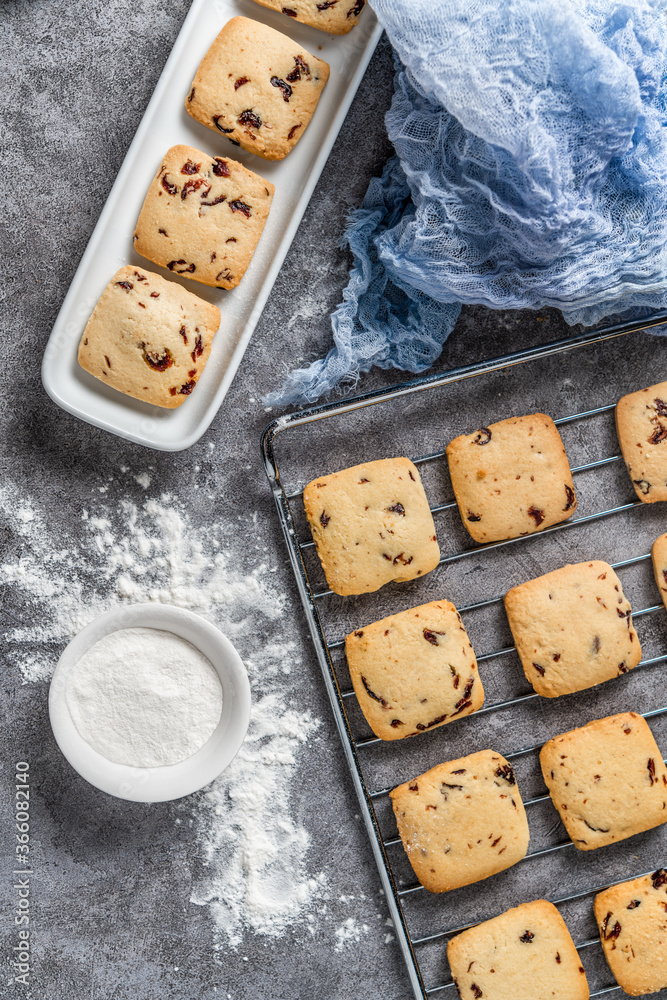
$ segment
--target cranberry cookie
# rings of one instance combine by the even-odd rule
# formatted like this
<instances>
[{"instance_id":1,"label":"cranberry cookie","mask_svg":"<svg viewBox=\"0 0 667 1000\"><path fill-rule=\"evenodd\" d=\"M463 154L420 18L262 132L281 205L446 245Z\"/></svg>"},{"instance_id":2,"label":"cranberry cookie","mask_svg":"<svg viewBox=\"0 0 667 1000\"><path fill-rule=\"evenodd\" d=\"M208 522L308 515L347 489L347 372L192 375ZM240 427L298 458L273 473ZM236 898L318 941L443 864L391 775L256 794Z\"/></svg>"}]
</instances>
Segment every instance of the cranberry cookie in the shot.
<instances>
[{"instance_id":1,"label":"cranberry cookie","mask_svg":"<svg viewBox=\"0 0 667 1000\"><path fill-rule=\"evenodd\" d=\"M134 233L134 247L139 254L173 272L211 286L230 289L238 285L248 267L265 225L275 186L229 158L212 157L192 147L178 144L168 150L146 196Z\"/></svg>"},{"instance_id":2,"label":"cranberry cookie","mask_svg":"<svg viewBox=\"0 0 667 1000\"><path fill-rule=\"evenodd\" d=\"M667 534L663 534L657 538L652 547L652 560L655 580L663 602L667 608Z\"/></svg>"},{"instance_id":3,"label":"cranberry cookie","mask_svg":"<svg viewBox=\"0 0 667 1000\"><path fill-rule=\"evenodd\" d=\"M667 822L667 769L647 722L636 713L630 712L602 719L549 740L541 750L540 761L544 779L554 804L574 844L579 850L588 851L622 840Z\"/></svg>"},{"instance_id":4,"label":"cranberry cookie","mask_svg":"<svg viewBox=\"0 0 667 1000\"><path fill-rule=\"evenodd\" d=\"M402 457L369 462L314 480L305 487L303 495L305 509L318 553L328 584L335 593L345 595L373 592L388 582L412 580L434 569L439 560L439 550L433 520L417 468L409 459Z\"/></svg>"},{"instance_id":5,"label":"cranberry cookie","mask_svg":"<svg viewBox=\"0 0 667 1000\"><path fill-rule=\"evenodd\" d=\"M472 646L456 608L448 601L435 601L399 613L354 631L345 638L346 656L354 689L361 709L373 732L383 740L394 740L426 731L472 713L483 705L484 694Z\"/></svg>"},{"instance_id":6,"label":"cranberry cookie","mask_svg":"<svg viewBox=\"0 0 667 1000\"><path fill-rule=\"evenodd\" d=\"M79 345L78 360L82 368L116 390L159 407L172 408L180 406L192 392L208 360L214 335L220 323L220 310L180 286L140 267L126 266L116 273L102 294L86 326Z\"/></svg>"},{"instance_id":7,"label":"cranberry cookie","mask_svg":"<svg viewBox=\"0 0 667 1000\"><path fill-rule=\"evenodd\" d=\"M186 109L191 116L208 127L221 133L238 145L269 160L282 160L296 144L309 124L329 75L329 66L288 37L263 24L241 17L234 17L222 29L200 65L186 101Z\"/></svg>"},{"instance_id":8,"label":"cranberry cookie","mask_svg":"<svg viewBox=\"0 0 667 1000\"><path fill-rule=\"evenodd\" d=\"M600 560L566 566L513 588L505 595L505 606L510 626L526 677L539 695L550 698L583 690L628 672L638 664L641 658L640 643L632 622L630 605L623 593L619 578L609 564Z\"/></svg>"},{"instance_id":9,"label":"cranberry cookie","mask_svg":"<svg viewBox=\"0 0 667 1000\"><path fill-rule=\"evenodd\" d=\"M450 940L447 949L448 961L459 995L467 1000L548 1000L588 1000L589 992L585 971L564 920L554 905L545 900L536 900L508 910L496 917L468 929Z\"/></svg>"},{"instance_id":10,"label":"cranberry cookie","mask_svg":"<svg viewBox=\"0 0 667 1000\"><path fill-rule=\"evenodd\" d=\"M256 2L267 8L281 12L285 15L298 21L312 26L329 33L338 35L348 33L358 22L359 16L365 5L366 0L256 0Z\"/></svg>"},{"instance_id":11,"label":"cranberry cookie","mask_svg":"<svg viewBox=\"0 0 667 1000\"><path fill-rule=\"evenodd\" d=\"M446 892L489 877L514 865L525 856L529 841L528 823L513 771L505 758L490 749L439 765L392 790L390 794L400 836L411 864L420 883L431 892Z\"/></svg>"},{"instance_id":12,"label":"cranberry cookie","mask_svg":"<svg viewBox=\"0 0 667 1000\"><path fill-rule=\"evenodd\" d=\"M616 405L616 422L618 438L624 460L638 498L645 503L667 500L667 381L622 397Z\"/></svg>"},{"instance_id":13,"label":"cranberry cookie","mask_svg":"<svg viewBox=\"0 0 667 1000\"><path fill-rule=\"evenodd\" d=\"M596 896L594 907L604 953L613 975L625 993L635 997L667 988L667 870L659 869L651 874L615 885Z\"/></svg>"},{"instance_id":14,"label":"cranberry cookie","mask_svg":"<svg viewBox=\"0 0 667 1000\"><path fill-rule=\"evenodd\" d=\"M463 523L475 541L484 543L526 535L571 518L577 506L572 477L560 435L552 419L544 414L537 414L507 419L479 429L471 434L459 436L449 444L446 450L452 484Z\"/></svg>"}]
</instances>

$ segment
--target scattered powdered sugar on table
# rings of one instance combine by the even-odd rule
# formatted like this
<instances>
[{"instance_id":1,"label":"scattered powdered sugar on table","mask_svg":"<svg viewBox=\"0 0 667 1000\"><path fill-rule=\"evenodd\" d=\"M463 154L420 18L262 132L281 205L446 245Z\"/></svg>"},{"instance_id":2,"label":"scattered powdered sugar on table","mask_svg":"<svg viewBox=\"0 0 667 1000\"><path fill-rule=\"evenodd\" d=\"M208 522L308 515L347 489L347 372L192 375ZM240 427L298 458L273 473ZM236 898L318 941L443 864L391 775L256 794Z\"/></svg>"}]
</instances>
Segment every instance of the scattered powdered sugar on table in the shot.
<instances>
[{"instance_id":1,"label":"scattered powdered sugar on table","mask_svg":"<svg viewBox=\"0 0 667 1000\"><path fill-rule=\"evenodd\" d=\"M277 937L301 921L312 931L328 891L324 875L308 873L309 834L293 817L292 796L301 751L320 724L310 713L291 709L285 698L286 676L296 664L296 643L282 640L278 624L274 640L263 644L267 621L280 622L286 599L273 588L271 568L261 561L251 572L243 573L214 520L199 529L172 498L149 499L140 506L125 500L115 507L98 497L82 515L82 531L75 538L17 488L6 483L0 490L0 526L9 530L10 543L0 565L0 585L18 593L21 616L3 607L0 620L8 661L18 667L24 683L47 681L65 644L88 622L111 607L126 602L156 601L185 607L213 620L238 645L248 668L253 694L253 710L248 737L235 761L216 782L193 798L182 800L179 807L192 812L206 865L190 902L209 906L219 939L237 947L246 931ZM240 535L246 541L253 524L245 524Z\"/></svg>"}]
</instances>

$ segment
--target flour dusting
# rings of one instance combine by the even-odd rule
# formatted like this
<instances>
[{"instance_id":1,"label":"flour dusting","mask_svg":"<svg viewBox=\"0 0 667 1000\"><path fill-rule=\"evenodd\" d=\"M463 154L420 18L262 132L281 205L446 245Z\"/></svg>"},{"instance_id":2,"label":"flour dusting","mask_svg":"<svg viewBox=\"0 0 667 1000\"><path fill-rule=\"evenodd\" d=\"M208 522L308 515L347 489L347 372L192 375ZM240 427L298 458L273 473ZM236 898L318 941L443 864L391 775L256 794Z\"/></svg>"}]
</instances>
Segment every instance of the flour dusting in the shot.
<instances>
[{"instance_id":1,"label":"flour dusting","mask_svg":"<svg viewBox=\"0 0 667 1000\"><path fill-rule=\"evenodd\" d=\"M369 925L361 922L353 917L348 917L335 931L335 949L338 953L342 951L351 944L358 944L361 940L362 935L366 934L370 929Z\"/></svg>"},{"instance_id":2,"label":"flour dusting","mask_svg":"<svg viewBox=\"0 0 667 1000\"><path fill-rule=\"evenodd\" d=\"M95 617L112 607L127 602L155 601L187 608L215 621L231 638L252 634L251 619L278 620L284 607L284 596L275 593L270 581L271 571L263 562L248 574L241 574L212 524L199 534L177 503L167 494L159 500L150 499L140 506L124 499L115 510L82 511L83 534L77 539L59 539L36 505L24 500L18 510L8 487L0 489L0 519L17 537L18 556L0 563L0 584L13 586L35 602L40 612L26 616L30 623L9 628L5 633L10 660L18 665L25 683L49 679L63 645ZM37 654L34 645L49 647Z\"/></svg>"},{"instance_id":3,"label":"flour dusting","mask_svg":"<svg viewBox=\"0 0 667 1000\"><path fill-rule=\"evenodd\" d=\"M295 824L286 809L277 817L272 815L276 802L286 802L299 747L314 733L318 725L308 714L282 710L277 695L269 693L254 704L250 734L225 776L225 782L218 782L203 793L204 801L217 819L203 838L206 862L211 868L211 878L191 897L196 904L209 904L215 913L217 927L224 927L231 944L239 945L244 924L257 933L279 936L291 925L309 901L326 895L326 886L321 873L295 880L286 859L304 855L309 845L306 831Z\"/></svg>"},{"instance_id":4,"label":"flour dusting","mask_svg":"<svg viewBox=\"0 0 667 1000\"><path fill-rule=\"evenodd\" d=\"M320 724L309 712L292 709L285 697L286 675L298 664L296 643L283 639L285 598L273 588L273 569L259 556L252 572L243 572L215 520L198 529L178 502L166 494L138 505L126 499L116 506L99 496L81 515L81 530L75 537L22 492L8 484L0 488L0 525L8 530L9 542L0 558L0 587L12 588L20 611L0 610L0 625L8 661L19 669L23 683L47 682L65 644L91 620L114 606L145 601L167 603L190 609L212 620L238 645L249 673L254 700L249 735L233 764L208 788L178 805L192 814L203 857L202 876L193 889L191 903L208 906L220 942L238 946L246 931L276 937L300 921L312 934L328 891L323 873L308 869L310 839L307 830L295 821L292 806L300 754ZM235 535L245 539L255 534L251 517ZM263 643L267 622L276 624L273 640ZM148 475L140 486L148 488Z\"/></svg>"},{"instance_id":5,"label":"flour dusting","mask_svg":"<svg viewBox=\"0 0 667 1000\"><path fill-rule=\"evenodd\" d=\"M214 665L197 647L171 632L154 628L134 627L116 630L100 638L69 669L65 694L67 707L79 735L107 760L134 767L155 768L179 763L196 753L213 734L220 720L223 701L220 679Z\"/></svg>"}]
</instances>

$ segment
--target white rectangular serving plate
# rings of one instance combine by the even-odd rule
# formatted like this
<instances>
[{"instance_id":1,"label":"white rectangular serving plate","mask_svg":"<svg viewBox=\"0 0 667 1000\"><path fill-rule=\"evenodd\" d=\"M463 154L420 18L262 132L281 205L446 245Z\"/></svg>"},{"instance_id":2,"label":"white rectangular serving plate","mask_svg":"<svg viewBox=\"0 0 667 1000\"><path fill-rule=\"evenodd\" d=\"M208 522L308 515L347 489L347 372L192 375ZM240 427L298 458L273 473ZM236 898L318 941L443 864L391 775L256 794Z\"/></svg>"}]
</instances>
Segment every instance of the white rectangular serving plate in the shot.
<instances>
[{"instance_id":1,"label":"white rectangular serving plate","mask_svg":"<svg viewBox=\"0 0 667 1000\"><path fill-rule=\"evenodd\" d=\"M126 439L162 451L180 451L194 444L209 426L226 395L382 31L372 10L366 6L356 27L347 35L334 36L300 23L249 0L194 0L78 267L47 344L42 365L42 380L47 393L58 405L83 420ZM235 159L275 184L276 189L267 223L251 263L239 286L228 292L181 278L135 254L132 238L144 197L168 147L186 143L207 153ZM126 264L140 265L170 278L219 307L222 317L209 360L193 394L178 408L170 410L141 402L112 389L80 368L77 358L79 340L98 299L115 272ZM184 103L201 60L225 22L241 14L279 30L331 65L331 73L312 120L300 141L284 160L273 163L240 149L187 115Z\"/></svg>"}]
</instances>

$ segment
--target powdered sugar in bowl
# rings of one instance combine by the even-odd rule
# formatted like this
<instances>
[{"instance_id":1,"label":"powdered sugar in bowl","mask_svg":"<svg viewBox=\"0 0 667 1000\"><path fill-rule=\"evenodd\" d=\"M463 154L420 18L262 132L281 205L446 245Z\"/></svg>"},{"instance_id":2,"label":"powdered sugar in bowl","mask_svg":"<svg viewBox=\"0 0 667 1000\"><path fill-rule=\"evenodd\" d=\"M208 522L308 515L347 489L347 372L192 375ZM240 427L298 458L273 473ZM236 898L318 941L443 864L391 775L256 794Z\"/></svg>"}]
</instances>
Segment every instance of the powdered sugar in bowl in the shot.
<instances>
[{"instance_id":1,"label":"powdered sugar in bowl","mask_svg":"<svg viewBox=\"0 0 667 1000\"><path fill-rule=\"evenodd\" d=\"M66 647L54 672L49 695L49 712L55 738L66 759L89 783L114 796L135 801L148 802L166 801L187 795L207 785L227 767L240 748L248 728L250 713L250 688L245 668L233 645L214 625L184 609L158 604L143 604L111 610L88 625ZM187 742L187 725L179 735L176 725L163 755L155 745L155 733L161 732L154 715L160 706L160 690L143 716L148 736L143 742L139 732L135 751L132 747L132 733L127 730L128 720L119 701L118 732L128 731L127 747L117 754L103 731L105 705L113 712L114 685L107 685L102 692L106 701L100 702L100 687L89 690L81 664L96 663L91 650L124 649L122 640L151 636L161 637L163 651L177 653L180 644L192 671L201 671L200 696L217 700L215 710L211 710L199 741ZM143 672L144 690L149 665L144 645L142 658L137 660L137 675ZM172 670L172 676L155 674L161 686L178 680L178 671ZM134 752L139 760L155 760L154 766L136 766L122 761L131 760ZM91 708L88 730L81 723L89 704ZM125 664L125 677L120 677L127 688L128 668ZM179 747L186 759L177 759Z\"/></svg>"}]
</instances>

